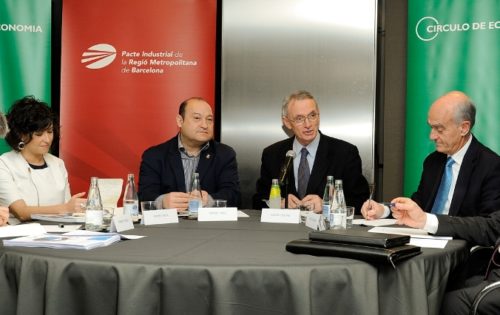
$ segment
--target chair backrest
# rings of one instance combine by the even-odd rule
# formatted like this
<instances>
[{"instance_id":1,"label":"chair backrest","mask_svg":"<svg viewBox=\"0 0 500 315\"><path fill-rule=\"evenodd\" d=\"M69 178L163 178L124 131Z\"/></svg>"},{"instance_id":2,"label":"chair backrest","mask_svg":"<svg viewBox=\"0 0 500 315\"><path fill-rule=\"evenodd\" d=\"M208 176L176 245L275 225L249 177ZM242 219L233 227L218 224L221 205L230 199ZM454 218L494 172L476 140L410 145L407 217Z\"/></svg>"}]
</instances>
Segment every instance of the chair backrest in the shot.
<instances>
[{"instance_id":1,"label":"chair backrest","mask_svg":"<svg viewBox=\"0 0 500 315\"><path fill-rule=\"evenodd\" d=\"M484 288L478 293L473 302L471 309L469 313L471 315L476 315L477 313L478 308L484 298L493 291L496 290L500 290L500 281L498 281L490 284Z\"/></svg>"}]
</instances>

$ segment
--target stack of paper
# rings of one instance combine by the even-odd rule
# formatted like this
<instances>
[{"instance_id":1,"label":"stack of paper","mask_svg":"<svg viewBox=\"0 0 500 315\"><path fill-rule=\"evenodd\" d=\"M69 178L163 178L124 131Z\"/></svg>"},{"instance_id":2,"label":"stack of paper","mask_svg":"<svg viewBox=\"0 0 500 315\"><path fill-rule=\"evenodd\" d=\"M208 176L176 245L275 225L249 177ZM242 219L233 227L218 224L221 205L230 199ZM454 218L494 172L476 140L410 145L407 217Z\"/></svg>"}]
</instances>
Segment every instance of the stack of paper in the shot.
<instances>
[{"instance_id":1,"label":"stack of paper","mask_svg":"<svg viewBox=\"0 0 500 315\"><path fill-rule=\"evenodd\" d=\"M67 214L32 214L31 217L32 219L37 220L52 222L69 223L85 223L85 214L83 213L76 213L72 214L71 213Z\"/></svg>"},{"instance_id":2,"label":"stack of paper","mask_svg":"<svg viewBox=\"0 0 500 315\"><path fill-rule=\"evenodd\" d=\"M43 234L32 236L27 236L3 241L4 246L38 247L44 247L62 249L68 248L75 249L86 249L84 250L107 246L120 240L120 234L82 231L73 232L62 234Z\"/></svg>"}]
</instances>

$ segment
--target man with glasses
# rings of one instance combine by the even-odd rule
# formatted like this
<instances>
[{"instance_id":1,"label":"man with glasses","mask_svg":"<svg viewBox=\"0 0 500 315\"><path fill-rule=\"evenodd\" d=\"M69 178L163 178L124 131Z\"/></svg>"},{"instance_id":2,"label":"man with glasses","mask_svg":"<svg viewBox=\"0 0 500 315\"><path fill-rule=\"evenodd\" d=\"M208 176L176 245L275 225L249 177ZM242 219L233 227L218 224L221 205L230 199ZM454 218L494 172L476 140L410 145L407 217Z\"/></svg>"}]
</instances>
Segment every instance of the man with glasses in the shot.
<instances>
[{"instance_id":1,"label":"man with glasses","mask_svg":"<svg viewBox=\"0 0 500 315\"><path fill-rule=\"evenodd\" d=\"M260 177L257 183L257 192L254 196L253 203L254 208L259 209L266 207L262 200L268 200L272 179L279 178L288 151L292 150L295 154L288 177L288 185L282 189L282 197L288 199L288 208L306 207L320 213L322 208L322 198L328 175L332 175L336 179L342 179L344 192L347 204L354 206L359 211L363 202L369 195L368 184L362 173L362 165L358 150L355 146L344 141L321 134L319 130L320 120L320 112L316 100L308 91L297 91L288 96L284 101L282 108L282 123L291 131L294 136L271 145L263 150ZM288 196L284 195L287 190Z\"/></svg>"}]
</instances>

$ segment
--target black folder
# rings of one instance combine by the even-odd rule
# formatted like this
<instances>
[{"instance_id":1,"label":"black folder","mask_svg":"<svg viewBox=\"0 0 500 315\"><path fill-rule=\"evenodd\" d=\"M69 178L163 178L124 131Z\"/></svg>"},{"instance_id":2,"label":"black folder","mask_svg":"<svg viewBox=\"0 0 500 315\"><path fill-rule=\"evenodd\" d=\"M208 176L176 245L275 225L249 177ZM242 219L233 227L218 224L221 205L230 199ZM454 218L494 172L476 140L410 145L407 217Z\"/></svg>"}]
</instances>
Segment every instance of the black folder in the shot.
<instances>
[{"instance_id":1,"label":"black folder","mask_svg":"<svg viewBox=\"0 0 500 315\"><path fill-rule=\"evenodd\" d=\"M329 256L347 258L361 260L375 265L386 264L391 264L395 269L395 264L402 260L415 256L421 253L421 247L410 245L399 246L388 248L350 244L346 244L331 242L324 242L305 239L298 239L287 243L286 250L289 252L297 254L306 254L318 256Z\"/></svg>"},{"instance_id":2,"label":"black folder","mask_svg":"<svg viewBox=\"0 0 500 315\"><path fill-rule=\"evenodd\" d=\"M386 248L390 248L407 244L410 240L410 236L380 233L373 233L360 229L346 229L340 230L312 231L309 234L309 239L317 241L323 241L347 244L354 244L372 246Z\"/></svg>"}]
</instances>

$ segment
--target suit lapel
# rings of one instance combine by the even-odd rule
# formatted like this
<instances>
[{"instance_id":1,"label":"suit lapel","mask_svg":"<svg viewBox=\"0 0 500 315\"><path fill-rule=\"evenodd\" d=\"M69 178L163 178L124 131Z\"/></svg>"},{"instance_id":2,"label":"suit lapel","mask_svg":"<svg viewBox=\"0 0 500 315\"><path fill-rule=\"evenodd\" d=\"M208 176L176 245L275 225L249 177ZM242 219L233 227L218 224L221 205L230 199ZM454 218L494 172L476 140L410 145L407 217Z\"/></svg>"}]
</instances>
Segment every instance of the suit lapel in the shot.
<instances>
[{"instance_id":1,"label":"suit lapel","mask_svg":"<svg viewBox=\"0 0 500 315\"><path fill-rule=\"evenodd\" d=\"M464 156L460 169L456 183L451 205L450 204L449 214L454 216L458 214L459 210L460 209L468 188L468 183L470 182L470 178L475 167L478 151L479 147L476 139L473 137L469 148Z\"/></svg>"},{"instance_id":2,"label":"suit lapel","mask_svg":"<svg viewBox=\"0 0 500 315\"><path fill-rule=\"evenodd\" d=\"M186 190L186 185L184 177L184 171L182 161L178 147L178 139L177 137L173 144L174 145L169 148L170 153L167 158L169 163L172 168L175 178L176 184L177 182L177 187L179 187L179 191L181 191L185 192Z\"/></svg>"},{"instance_id":3,"label":"suit lapel","mask_svg":"<svg viewBox=\"0 0 500 315\"><path fill-rule=\"evenodd\" d=\"M322 134L320 134L320 139L314 162L308 184L307 191L306 189L307 194L313 192L318 191L318 185L322 182L324 174L326 174L329 166L333 161L329 161L328 156L328 145Z\"/></svg>"},{"instance_id":4,"label":"suit lapel","mask_svg":"<svg viewBox=\"0 0 500 315\"><path fill-rule=\"evenodd\" d=\"M204 182L203 181L205 177L206 176L211 164L215 157L215 147L214 149L215 143L211 140L208 149L200 153L200 156L198 164L197 171L199 174L200 178L200 182Z\"/></svg>"}]
</instances>

